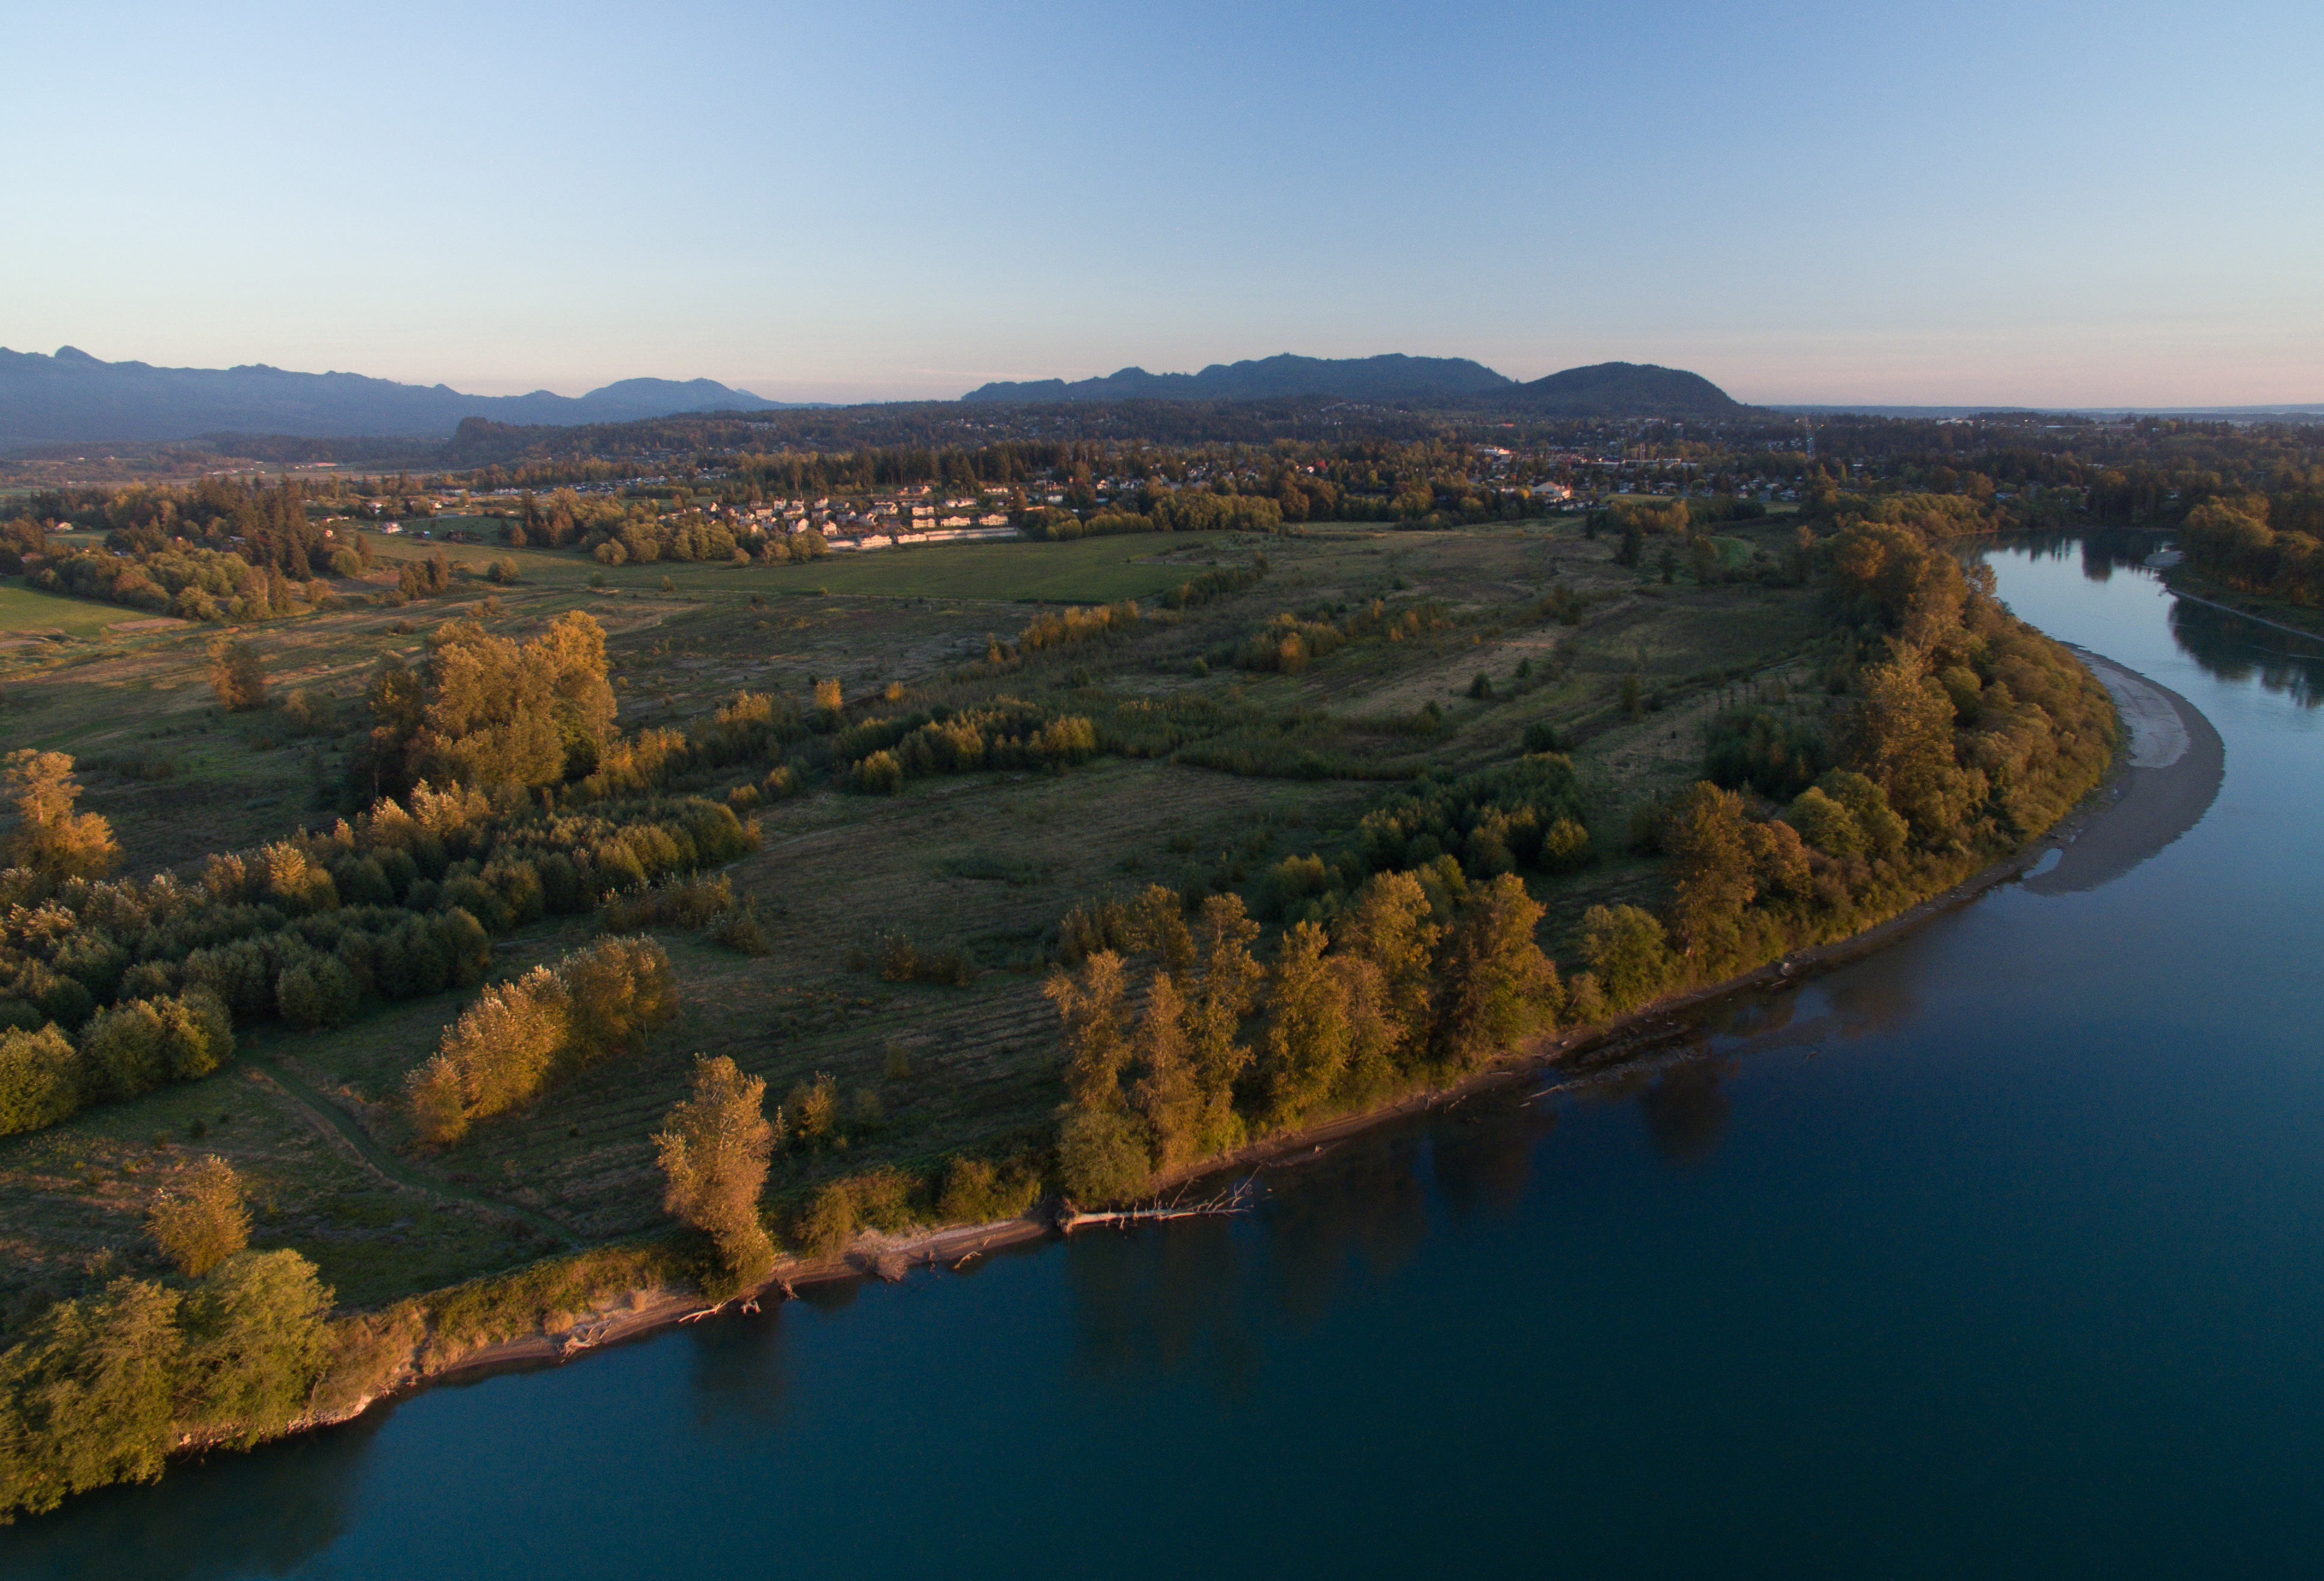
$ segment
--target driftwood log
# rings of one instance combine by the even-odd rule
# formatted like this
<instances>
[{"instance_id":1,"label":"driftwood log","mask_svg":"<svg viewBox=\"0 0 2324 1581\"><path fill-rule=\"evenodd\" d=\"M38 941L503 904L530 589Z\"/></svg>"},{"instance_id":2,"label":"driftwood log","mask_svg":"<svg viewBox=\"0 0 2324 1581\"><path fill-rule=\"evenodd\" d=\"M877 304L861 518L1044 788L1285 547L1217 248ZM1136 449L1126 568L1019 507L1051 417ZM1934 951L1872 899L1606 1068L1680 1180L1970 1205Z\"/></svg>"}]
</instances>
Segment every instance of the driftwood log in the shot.
<instances>
[{"instance_id":1,"label":"driftwood log","mask_svg":"<svg viewBox=\"0 0 2324 1581\"><path fill-rule=\"evenodd\" d=\"M1058 1229L1068 1234L1079 1228L1126 1225L1202 1216L1233 1216L1247 1212L1256 1184L1248 1177L1223 1193L1190 1202L1181 1197L1140 1207L1091 1212L1074 1209L1069 1203L1057 1220Z\"/></svg>"}]
</instances>

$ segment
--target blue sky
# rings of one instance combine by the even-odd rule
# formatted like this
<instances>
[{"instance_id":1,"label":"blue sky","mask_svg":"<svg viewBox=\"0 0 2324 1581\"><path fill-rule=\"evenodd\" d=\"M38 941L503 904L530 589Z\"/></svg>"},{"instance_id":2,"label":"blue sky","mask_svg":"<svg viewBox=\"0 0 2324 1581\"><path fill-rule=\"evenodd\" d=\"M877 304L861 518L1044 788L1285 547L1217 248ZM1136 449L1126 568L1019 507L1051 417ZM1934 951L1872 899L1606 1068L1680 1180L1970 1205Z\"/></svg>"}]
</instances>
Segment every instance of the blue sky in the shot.
<instances>
[{"instance_id":1,"label":"blue sky","mask_svg":"<svg viewBox=\"0 0 2324 1581\"><path fill-rule=\"evenodd\" d=\"M0 162L0 345L173 364L340 368L487 393L585 389L622 375L711 376L782 399L948 397L987 379L1180 369L1271 353L1467 355L1521 378L1613 356L1694 367L1746 400L2083 404L2324 401L2324 5L147 5L12 3L7 157Z\"/></svg>"}]
</instances>

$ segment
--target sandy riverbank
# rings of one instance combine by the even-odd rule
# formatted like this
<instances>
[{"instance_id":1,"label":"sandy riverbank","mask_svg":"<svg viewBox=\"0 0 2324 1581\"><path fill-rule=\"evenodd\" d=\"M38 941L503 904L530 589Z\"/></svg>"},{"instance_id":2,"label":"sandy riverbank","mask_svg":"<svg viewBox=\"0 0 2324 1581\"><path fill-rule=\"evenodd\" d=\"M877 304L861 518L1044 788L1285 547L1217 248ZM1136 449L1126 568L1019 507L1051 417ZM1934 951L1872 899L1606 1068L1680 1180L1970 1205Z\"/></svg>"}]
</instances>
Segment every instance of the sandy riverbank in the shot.
<instances>
[{"instance_id":1,"label":"sandy riverbank","mask_svg":"<svg viewBox=\"0 0 2324 1581\"><path fill-rule=\"evenodd\" d=\"M2217 798L2224 780L2224 741L2202 713L2176 692L2097 654L2074 650L2114 696L2126 735L2115 772L2103 788L2103 815L2052 837L2061 852L2056 865L2029 877L2025 886L2034 893L2061 894L2091 890L2119 878L2176 840L2200 820Z\"/></svg>"}]
</instances>

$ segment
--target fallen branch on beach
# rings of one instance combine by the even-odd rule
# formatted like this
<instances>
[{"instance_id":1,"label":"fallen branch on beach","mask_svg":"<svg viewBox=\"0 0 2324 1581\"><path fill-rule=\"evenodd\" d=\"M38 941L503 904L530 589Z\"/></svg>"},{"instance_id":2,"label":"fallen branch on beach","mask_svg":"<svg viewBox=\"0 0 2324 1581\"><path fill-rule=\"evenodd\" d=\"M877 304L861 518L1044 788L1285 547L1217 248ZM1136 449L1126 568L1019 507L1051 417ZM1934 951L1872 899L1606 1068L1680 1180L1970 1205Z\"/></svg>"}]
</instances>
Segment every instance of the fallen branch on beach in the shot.
<instances>
[{"instance_id":1,"label":"fallen branch on beach","mask_svg":"<svg viewBox=\"0 0 2324 1581\"><path fill-rule=\"evenodd\" d=\"M596 1346L613 1327L613 1318L603 1318L577 1325L567 1335L559 1350L560 1357L567 1357Z\"/></svg>"},{"instance_id":2,"label":"fallen branch on beach","mask_svg":"<svg viewBox=\"0 0 2324 1581\"><path fill-rule=\"evenodd\" d=\"M1232 1216L1247 1212L1249 1200L1255 1188L1255 1178L1245 1178L1228 1191L1188 1204L1182 1196L1167 1203L1158 1202L1148 1207L1091 1212L1075 1211L1058 1219L1058 1228L1066 1234L1077 1228L1166 1221L1199 1216Z\"/></svg>"}]
</instances>

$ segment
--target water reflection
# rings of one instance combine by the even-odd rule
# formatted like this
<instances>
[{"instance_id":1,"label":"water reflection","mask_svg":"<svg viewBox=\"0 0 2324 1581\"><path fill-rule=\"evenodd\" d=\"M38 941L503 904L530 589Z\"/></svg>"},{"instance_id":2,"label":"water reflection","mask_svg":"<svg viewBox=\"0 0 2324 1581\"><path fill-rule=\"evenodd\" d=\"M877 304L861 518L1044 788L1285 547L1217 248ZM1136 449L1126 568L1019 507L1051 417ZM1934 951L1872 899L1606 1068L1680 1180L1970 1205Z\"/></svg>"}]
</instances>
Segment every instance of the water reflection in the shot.
<instances>
[{"instance_id":1,"label":"water reflection","mask_svg":"<svg viewBox=\"0 0 2324 1581\"><path fill-rule=\"evenodd\" d=\"M1130 1234L1102 1233L1079 1239L1064 1261L1074 1325L1076 1371L1085 1377L1128 1380L1194 1365L1208 1388L1222 1398L1237 1399L1250 1395L1257 1383L1259 1350L1241 1294L1245 1272L1231 1220L1192 1219Z\"/></svg>"},{"instance_id":2,"label":"water reflection","mask_svg":"<svg viewBox=\"0 0 2324 1581\"><path fill-rule=\"evenodd\" d=\"M1704 1058L1684 1061L1670 1068L1638 1099L1649 1140L1665 1161L1683 1168L1706 1162L1723 1138L1731 1115L1731 1104L1720 1083L1737 1068L1732 1059Z\"/></svg>"},{"instance_id":3,"label":"water reflection","mask_svg":"<svg viewBox=\"0 0 2324 1581\"><path fill-rule=\"evenodd\" d=\"M789 1364L783 1302L769 1302L762 1315L733 1317L692 1327L685 1332L691 1347L691 1407L695 1424L707 1428L745 1424L762 1429L779 1425L787 1414L787 1390Z\"/></svg>"},{"instance_id":4,"label":"water reflection","mask_svg":"<svg viewBox=\"0 0 2324 1581\"><path fill-rule=\"evenodd\" d=\"M2147 559L2168 541L2153 530L2116 528L2111 529L2034 532L2012 535L1997 541L2009 551L2022 553L2033 560L2078 561L2086 579L2101 585L2109 582L2117 569L2145 572ZM1992 550L1996 541L1987 540L1967 545L1965 552L1980 559Z\"/></svg>"},{"instance_id":5,"label":"water reflection","mask_svg":"<svg viewBox=\"0 0 2324 1581\"><path fill-rule=\"evenodd\" d=\"M1521 1205L1538 1143L1554 1128L1558 1119L1556 1109L1547 1105L1466 1115L1458 1110L1439 1117L1432 1129L1433 1179L1448 1208L1457 1216L1512 1214Z\"/></svg>"},{"instance_id":6,"label":"water reflection","mask_svg":"<svg viewBox=\"0 0 2324 1581\"><path fill-rule=\"evenodd\" d=\"M2208 672L2230 683L2256 680L2264 689L2285 697L2303 707L2313 708L2324 702L2324 643L2268 626L2217 606L2174 598L2168 615L2171 632L2179 647Z\"/></svg>"},{"instance_id":7,"label":"water reflection","mask_svg":"<svg viewBox=\"0 0 2324 1581\"><path fill-rule=\"evenodd\" d=\"M1895 952L1872 957L1818 985L1834 1020L1833 1033L1843 1039L1856 1039L1900 1028L1921 1012L1921 1001L1915 978L1921 957L1914 954Z\"/></svg>"},{"instance_id":8,"label":"water reflection","mask_svg":"<svg viewBox=\"0 0 2324 1581\"><path fill-rule=\"evenodd\" d=\"M198 1467L174 1467L160 1486L112 1488L75 1499L69 1515L23 1521L5 1534L0 1551L7 1576L20 1578L137 1576L142 1581L198 1581L201 1577L285 1574L329 1549L350 1526L349 1510L374 1440L392 1417L392 1409L377 1409L352 1423L243 1454L223 1453Z\"/></svg>"},{"instance_id":9,"label":"water reflection","mask_svg":"<svg viewBox=\"0 0 2324 1581\"><path fill-rule=\"evenodd\" d=\"M1384 1278L1406 1265L1417 1253L1427 1234L1426 1193L1419 1175L1424 1159L1434 1153L1423 1127L1404 1125L1345 1139L1322 1160L1300 1172L1295 1188L1270 1195L1261 1205L1258 1216L1267 1234L1274 1266L1276 1299L1286 1312L1303 1318L1319 1318L1353 1277Z\"/></svg>"},{"instance_id":10,"label":"water reflection","mask_svg":"<svg viewBox=\"0 0 2324 1581\"><path fill-rule=\"evenodd\" d=\"M2310 709L2324 704L2324 642L2290 632L2212 604L2175 596L2169 600L2168 624L2178 646L2209 673L2231 682L2253 681ZM2146 564L2153 554L2173 546L2173 534L2157 530L2118 528L2016 535L1996 543L1987 541L1964 551L1976 559L1997 552L2022 554L2033 561L2079 559L2083 578L2105 585L2120 570L2132 570L2162 591L2162 584Z\"/></svg>"}]
</instances>

